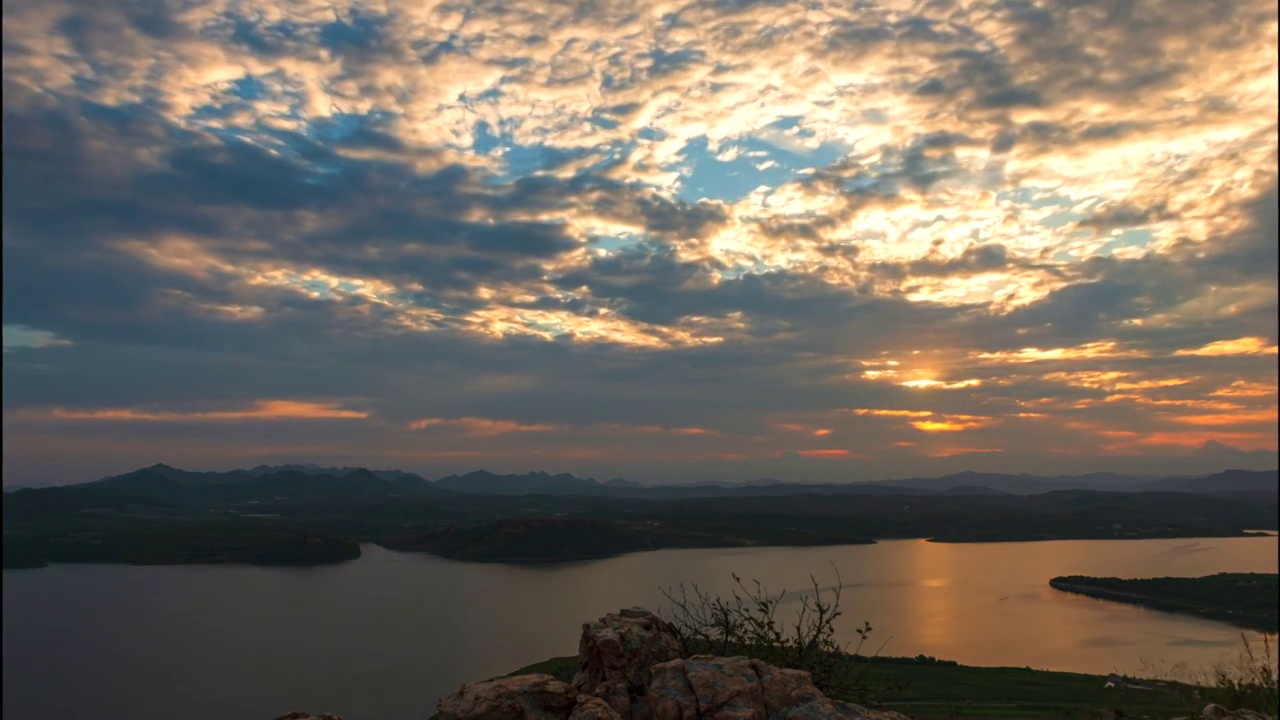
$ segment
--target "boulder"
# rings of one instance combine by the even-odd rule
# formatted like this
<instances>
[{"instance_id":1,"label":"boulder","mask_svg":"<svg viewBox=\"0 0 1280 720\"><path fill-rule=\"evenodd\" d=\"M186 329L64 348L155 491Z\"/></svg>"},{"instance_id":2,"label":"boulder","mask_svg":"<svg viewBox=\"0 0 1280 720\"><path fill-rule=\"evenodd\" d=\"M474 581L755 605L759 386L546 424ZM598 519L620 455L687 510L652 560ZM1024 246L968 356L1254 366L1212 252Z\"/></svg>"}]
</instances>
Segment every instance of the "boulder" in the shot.
<instances>
[{"instance_id":1,"label":"boulder","mask_svg":"<svg viewBox=\"0 0 1280 720\"><path fill-rule=\"evenodd\" d=\"M578 701L568 720L622 720L621 716L610 706L603 699L593 696L580 695Z\"/></svg>"},{"instance_id":2,"label":"boulder","mask_svg":"<svg viewBox=\"0 0 1280 720\"><path fill-rule=\"evenodd\" d=\"M568 720L578 703L579 693L572 686L543 673L519 676L497 678L465 685L456 692L440 700L437 706L439 720Z\"/></svg>"},{"instance_id":3,"label":"boulder","mask_svg":"<svg viewBox=\"0 0 1280 720\"><path fill-rule=\"evenodd\" d=\"M648 716L645 697L654 666L681 657L681 645L672 626L653 613L641 608L631 608L608 614L596 621L584 624L579 646L579 670L572 683L581 693L601 698L625 720L646 720Z\"/></svg>"},{"instance_id":4,"label":"boulder","mask_svg":"<svg viewBox=\"0 0 1280 720\"><path fill-rule=\"evenodd\" d=\"M1202 711L1200 716L1202 720L1270 720L1269 716L1255 711L1242 709L1230 710L1220 705L1214 704L1209 704Z\"/></svg>"},{"instance_id":5,"label":"boulder","mask_svg":"<svg viewBox=\"0 0 1280 720\"><path fill-rule=\"evenodd\" d=\"M808 672L777 668L757 660L740 657L729 658L701 655L659 664L653 668L653 678L647 689L649 720L907 720L906 716L891 712L870 710L854 704L834 701L827 698L814 686Z\"/></svg>"}]
</instances>

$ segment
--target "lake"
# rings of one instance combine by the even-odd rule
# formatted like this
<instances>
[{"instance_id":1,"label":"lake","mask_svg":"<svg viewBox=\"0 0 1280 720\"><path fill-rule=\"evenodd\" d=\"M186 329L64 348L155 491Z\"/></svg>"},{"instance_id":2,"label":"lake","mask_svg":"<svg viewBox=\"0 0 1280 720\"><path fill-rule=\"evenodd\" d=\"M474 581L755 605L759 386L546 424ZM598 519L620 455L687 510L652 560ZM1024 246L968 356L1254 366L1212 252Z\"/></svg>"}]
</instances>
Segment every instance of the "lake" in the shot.
<instances>
[{"instance_id":1,"label":"lake","mask_svg":"<svg viewBox=\"0 0 1280 720\"><path fill-rule=\"evenodd\" d=\"M553 656L575 654L582 623L624 606L661 607L660 588L691 580L716 593L729 590L732 572L793 593L808 585L811 572L824 587L843 577L844 634L866 619L874 626L872 650L887 638L883 655L928 655L974 665L1011 666L1098 673L1206 666L1234 656L1241 644L1239 631L1229 625L1062 593L1047 587L1050 577L1073 574L1128 577L1197 576L1221 572L1277 572L1278 539L1255 538L942 544L913 540L855 546L657 551L586 563L536 567L471 564L365 546L362 559L342 565L297 569L214 566L146 567L91 565L3 571L3 713L6 720L272 718L292 709L339 713L349 720L406 720L430 717L437 699L467 681L483 679Z\"/></svg>"}]
</instances>

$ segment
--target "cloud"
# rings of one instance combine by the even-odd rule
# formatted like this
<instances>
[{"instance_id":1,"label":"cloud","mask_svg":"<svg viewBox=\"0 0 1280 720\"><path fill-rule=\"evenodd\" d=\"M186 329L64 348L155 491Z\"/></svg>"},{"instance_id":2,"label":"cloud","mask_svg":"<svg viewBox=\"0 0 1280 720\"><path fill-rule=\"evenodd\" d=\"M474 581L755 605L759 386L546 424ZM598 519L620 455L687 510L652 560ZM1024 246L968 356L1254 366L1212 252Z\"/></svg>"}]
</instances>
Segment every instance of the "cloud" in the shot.
<instances>
[{"instance_id":1,"label":"cloud","mask_svg":"<svg viewBox=\"0 0 1280 720\"><path fill-rule=\"evenodd\" d=\"M932 420L919 420L911 421L910 425L918 430L930 433L941 432L960 432L985 427L1000 422L994 418L964 415L943 415L940 419Z\"/></svg>"},{"instance_id":2,"label":"cloud","mask_svg":"<svg viewBox=\"0 0 1280 720\"><path fill-rule=\"evenodd\" d=\"M425 430L437 427L442 427L459 430L464 434L475 436L482 436L501 435L509 433L542 432L557 430L557 426L545 424L525 424L512 421L470 417L462 418L424 418L413 421L407 427L411 430Z\"/></svg>"},{"instance_id":3,"label":"cloud","mask_svg":"<svg viewBox=\"0 0 1280 720\"><path fill-rule=\"evenodd\" d=\"M930 457L946 458L973 455L980 455L1001 453L1003 450L999 448L942 448L929 451Z\"/></svg>"},{"instance_id":4,"label":"cloud","mask_svg":"<svg viewBox=\"0 0 1280 720\"><path fill-rule=\"evenodd\" d=\"M1176 351L1174 355L1185 355L1210 357L1240 355L1277 354L1277 346L1273 343L1269 343L1267 339L1259 337L1245 337L1232 340L1220 340L1209 343L1199 348L1188 350L1184 349Z\"/></svg>"},{"instance_id":5,"label":"cloud","mask_svg":"<svg viewBox=\"0 0 1280 720\"><path fill-rule=\"evenodd\" d=\"M859 408L852 411L855 415L883 416L884 417L928 417L934 414L932 411L918 411L906 410L884 409L871 409Z\"/></svg>"},{"instance_id":6,"label":"cloud","mask_svg":"<svg viewBox=\"0 0 1280 720\"><path fill-rule=\"evenodd\" d=\"M920 379L916 380L904 381L898 384L905 387L920 389L959 389L979 386L983 383L981 379L970 379L954 381L943 381L928 379Z\"/></svg>"},{"instance_id":7,"label":"cloud","mask_svg":"<svg viewBox=\"0 0 1280 720\"><path fill-rule=\"evenodd\" d=\"M338 403L285 400L260 400L245 408L225 410L171 411L129 407L82 409L54 408L46 410L19 412L20 416L27 419L58 421L161 422L177 422L289 420L365 419L371 416L368 412L344 408Z\"/></svg>"},{"instance_id":8,"label":"cloud","mask_svg":"<svg viewBox=\"0 0 1280 720\"><path fill-rule=\"evenodd\" d=\"M1274 407L1269 410L1248 411L1225 414L1193 415L1183 415L1171 417L1171 421L1176 423L1203 426L1218 426L1263 424L1274 425L1277 421L1277 411Z\"/></svg>"},{"instance_id":9,"label":"cloud","mask_svg":"<svg viewBox=\"0 0 1280 720\"><path fill-rule=\"evenodd\" d=\"M1190 472L1188 463L1258 462L1276 438L1248 424L1275 408L1277 12L1268 2L923 4L815 2L801 12L767 3L570 2L532 5L381 2L339 11L320 3L100 5L54 0L6 7L4 38L4 293L6 438L56 430L41 408L101 408L164 436L163 418L263 412L260 398L364 397L378 412L330 437L332 447L442 463L500 452L443 443L503 434L507 459L554 452L616 476L632 469L661 477L762 472L801 435L842 441L816 472L894 474L977 465L1023 472L1053 457L1056 466ZM268 445L219 425L205 458ZM132 423L102 418L74 429L123 443ZM1245 455L1196 455L1194 430L1236 448ZM276 447L316 447L286 423L270 423ZM964 454L940 444L948 436L992 452Z\"/></svg>"},{"instance_id":10,"label":"cloud","mask_svg":"<svg viewBox=\"0 0 1280 720\"><path fill-rule=\"evenodd\" d=\"M1102 341L1075 347L1041 349L1033 347L1023 348L1016 351L1006 351L982 353L977 354L977 359L1019 363L1056 360L1071 360L1105 358L1142 357L1143 353L1137 350L1122 349L1115 341Z\"/></svg>"},{"instance_id":11,"label":"cloud","mask_svg":"<svg viewBox=\"0 0 1280 720\"><path fill-rule=\"evenodd\" d=\"M464 435L479 437L517 433L544 433L555 432L567 434L588 433L603 433L607 435L627 435L631 434L685 436L720 436L717 431L699 427L671 427L659 425L637 425L617 423L600 423L575 427L542 423L524 423L508 420L473 417L456 418L424 418L412 421L406 426L410 430L426 430L434 428L443 428L456 431Z\"/></svg>"},{"instance_id":12,"label":"cloud","mask_svg":"<svg viewBox=\"0 0 1280 720\"><path fill-rule=\"evenodd\" d=\"M812 449L810 450L798 450L794 452L802 458L833 459L846 459L856 456L849 451L844 449Z\"/></svg>"},{"instance_id":13,"label":"cloud","mask_svg":"<svg viewBox=\"0 0 1280 720\"><path fill-rule=\"evenodd\" d=\"M29 328L23 325L12 325L4 324L3 329L3 348L6 353L19 348L28 348L35 349L71 345L70 341L59 337L54 333L48 331Z\"/></svg>"}]
</instances>

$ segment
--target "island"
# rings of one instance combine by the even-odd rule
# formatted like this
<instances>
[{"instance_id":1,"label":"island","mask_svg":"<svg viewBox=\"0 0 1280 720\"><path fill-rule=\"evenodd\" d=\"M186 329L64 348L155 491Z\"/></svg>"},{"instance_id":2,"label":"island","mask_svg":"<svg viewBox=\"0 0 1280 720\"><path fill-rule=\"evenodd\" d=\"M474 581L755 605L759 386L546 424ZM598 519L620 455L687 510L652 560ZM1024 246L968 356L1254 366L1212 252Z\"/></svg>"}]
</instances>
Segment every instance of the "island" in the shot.
<instances>
[{"instance_id":1,"label":"island","mask_svg":"<svg viewBox=\"0 0 1280 720\"><path fill-rule=\"evenodd\" d=\"M1110 577L1066 576L1053 578L1048 582L1052 588L1105 600L1128 603L1165 611L1186 613L1234 624L1240 627L1271 633L1277 632L1280 601L1277 574L1253 573L1221 573L1198 578L1168 577L1141 579L1125 579Z\"/></svg>"}]
</instances>

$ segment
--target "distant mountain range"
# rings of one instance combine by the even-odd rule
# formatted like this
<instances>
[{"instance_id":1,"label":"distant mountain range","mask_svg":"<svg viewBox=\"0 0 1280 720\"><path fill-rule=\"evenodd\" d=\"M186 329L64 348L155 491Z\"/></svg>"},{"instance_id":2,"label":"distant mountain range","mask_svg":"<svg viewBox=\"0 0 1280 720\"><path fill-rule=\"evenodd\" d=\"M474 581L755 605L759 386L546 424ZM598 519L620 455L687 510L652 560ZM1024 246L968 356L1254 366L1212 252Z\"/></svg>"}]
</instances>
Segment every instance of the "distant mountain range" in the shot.
<instances>
[{"instance_id":1,"label":"distant mountain range","mask_svg":"<svg viewBox=\"0 0 1280 720\"><path fill-rule=\"evenodd\" d=\"M863 483L810 485L765 480L751 483L647 486L619 479L606 481L542 472L505 475L478 471L431 480L405 471L306 465L268 466L224 472L195 472L160 464L84 484L19 490L3 494L4 568L37 567L59 562L207 563L238 562L300 564L343 561L359 555L359 542L375 542L392 549L426 551L458 559L520 562L582 559L655 548L833 545L899 538L929 538L936 542L1003 542L1045 540L1245 536L1248 531L1276 528L1277 471L1231 471L1201 477L1157 478L1099 474L1053 477L975 473Z\"/></svg>"},{"instance_id":2,"label":"distant mountain range","mask_svg":"<svg viewBox=\"0 0 1280 720\"><path fill-rule=\"evenodd\" d=\"M765 480L743 482L648 486L618 478L603 482L566 473L497 474L482 470L430 480L406 471L296 464L217 472L190 471L159 464L84 484L48 488L27 488L5 493L5 503L35 501L37 495L57 504L56 496L76 495L84 498L105 493L167 505L263 501L282 499L371 499L401 497L430 498L463 494L501 496L537 495L610 497L661 500L670 499L796 495L803 494L873 495L1031 495L1064 490L1132 492L1177 492L1226 495L1274 501L1279 482L1277 471L1228 470L1208 476L1167 478L1100 473L1072 476L1042 476L964 472L940 477L897 479L874 482L810 484Z\"/></svg>"}]
</instances>

